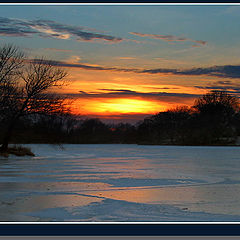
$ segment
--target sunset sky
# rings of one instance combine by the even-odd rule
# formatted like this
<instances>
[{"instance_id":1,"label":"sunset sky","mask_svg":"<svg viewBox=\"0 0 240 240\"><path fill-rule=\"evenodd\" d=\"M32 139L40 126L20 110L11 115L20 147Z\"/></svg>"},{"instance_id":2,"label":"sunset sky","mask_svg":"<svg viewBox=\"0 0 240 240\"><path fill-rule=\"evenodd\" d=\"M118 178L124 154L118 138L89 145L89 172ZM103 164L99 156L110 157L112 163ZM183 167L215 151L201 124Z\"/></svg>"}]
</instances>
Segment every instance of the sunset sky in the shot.
<instances>
[{"instance_id":1,"label":"sunset sky","mask_svg":"<svg viewBox=\"0 0 240 240\"><path fill-rule=\"evenodd\" d=\"M103 6L99 5L93 6L1 6L0 8L0 38L1 44L12 43L24 50L31 59L43 57L62 67L68 71L69 84L61 89L56 90L62 94L66 94L74 100L71 112L90 117L97 117L110 121L135 122L149 115L180 105L193 105L194 99L211 90L225 90L237 96L240 92L240 6L164 6L160 5L148 6Z\"/></svg>"}]
</instances>

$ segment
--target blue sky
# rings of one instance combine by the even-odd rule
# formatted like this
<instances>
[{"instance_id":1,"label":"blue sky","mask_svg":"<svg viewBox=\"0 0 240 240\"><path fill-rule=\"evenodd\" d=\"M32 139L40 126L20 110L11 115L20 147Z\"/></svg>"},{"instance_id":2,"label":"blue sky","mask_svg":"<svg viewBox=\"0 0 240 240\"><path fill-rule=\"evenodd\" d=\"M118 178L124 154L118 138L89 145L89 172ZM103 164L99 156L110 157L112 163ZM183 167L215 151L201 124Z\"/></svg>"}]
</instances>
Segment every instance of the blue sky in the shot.
<instances>
[{"instance_id":1,"label":"blue sky","mask_svg":"<svg viewBox=\"0 0 240 240\"><path fill-rule=\"evenodd\" d=\"M117 56L122 53L130 55L145 57L146 59L153 57L168 57L179 59L188 58L199 64L204 65L213 58L220 58L224 54L225 58L218 61L226 61L230 58L237 58L239 54L238 50L240 34L239 28L240 12L240 7L236 6L132 6L1 6L0 11L0 16L3 17L30 20L50 20L58 23L95 29L101 32L118 37L141 41L144 43L124 42L110 46L103 43L105 42L94 43L78 42L70 40L67 44L66 40L52 39L45 39L37 37L25 38L3 38L7 41L13 42L24 47L27 46L34 49L45 48L47 44L49 48L71 49L79 52L90 58L93 52L97 52L98 58L110 56ZM129 32L137 32L151 34L171 35L193 39L207 41L207 44L204 48L192 50L191 46L188 42L180 44L172 44L154 39L143 38L129 34ZM188 53L187 48L190 48L193 53ZM179 50L185 50L187 51L178 54ZM207 56L207 61L204 57Z\"/></svg>"}]
</instances>

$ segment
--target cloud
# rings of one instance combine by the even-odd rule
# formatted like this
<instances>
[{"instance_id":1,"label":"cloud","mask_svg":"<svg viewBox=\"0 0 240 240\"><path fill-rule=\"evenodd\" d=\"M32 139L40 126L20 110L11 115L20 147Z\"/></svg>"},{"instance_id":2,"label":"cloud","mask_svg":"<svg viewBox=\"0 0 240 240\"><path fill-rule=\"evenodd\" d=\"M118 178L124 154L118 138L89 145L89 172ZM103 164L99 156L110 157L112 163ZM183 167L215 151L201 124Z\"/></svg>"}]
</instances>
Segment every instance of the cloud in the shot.
<instances>
[{"instance_id":1,"label":"cloud","mask_svg":"<svg viewBox=\"0 0 240 240\"><path fill-rule=\"evenodd\" d=\"M190 75L207 75L219 77L228 78L240 78L240 66L238 65L225 65L223 66L217 66L202 68L195 68L187 70L179 71L178 70L177 74Z\"/></svg>"},{"instance_id":2,"label":"cloud","mask_svg":"<svg viewBox=\"0 0 240 240\"><path fill-rule=\"evenodd\" d=\"M94 99L101 98L111 98L109 99L116 98L135 98L148 99L156 100L164 102L174 102L179 101L177 100L181 98L187 99L191 99L196 98L200 96L199 94L176 93L160 92L142 92L134 91L126 89L98 89L101 91L107 91L105 92L94 92L94 93L79 91L79 93L75 94L71 94L67 95L70 97L77 98L90 98Z\"/></svg>"},{"instance_id":3,"label":"cloud","mask_svg":"<svg viewBox=\"0 0 240 240\"><path fill-rule=\"evenodd\" d=\"M5 36L9 36L30 37L36 35L46 38L69 39L74 39L77 41L89 41L100 40L113 43L117 43L125 40L122 38L104 34L92 32L83 27L77 26L73 26L65 24L61 24L54 21L46 20L28 20L8 18L0 17L0 35Z\"/></svg>"},{"instance_id":4,"label":"cloud","mask_svg":"<svg viewBox=\"0 0 240 240\"><path fill-rule=\"evenodd\" d=\"M161 68L157 69L153 69L143 70L142 73L150 73L154 74L161 73L166 73L178 75L191 75L196 76L205 75L218 77L225 78L240 78L240 65L226 65L222 66L218 66L198 68L193 68L185 70L175 69L163 69Z\"/></svg>"},{"instance_id":5,"label":"cloud","mask_svg":"<svg viewBox=\"0 0 240 240\"><path fill-rule=\"evenodd\" d=\"M240 84L236 84L231 82L232 81L217 81L212 84L213 85L207 86L194 86L194 87L199 89L216 90L223 91L233 94L239 94L240 92Z\"/></svg>"},{"instance_id":6,"label":"cloud","mask_svg":"<svg viewBox=\"0 0 240 240\"><path fill-rule=\"evenodd\" d=\"M161 73L167 74L180 75L199 76L204 75L208 76L212 76L222 78L231 78L235 79L240 78L240 65L225 65L221 66L205 67L199 68L183 69L165 68L147 69L125 68L112 67L94 66L88 64L72 63L57 61L47 60L46 62L56 66L62 67L66 67L79 68L87 70L111 71L128 72L140 73L157 74L163 74ZM42 62L42 60L37 59L33 59L30 61L35 62Z\"/></svg>"},{"instance_id":7,"label":"cloud","mask_svg":"<svg viewBox=\"0 0 240 240\"><path fill-rule=\"evenodd\" d=\"M158 87L146 87L144 88L158 89L170 90L175 89L179 89L179 87L160 87L162 88Z\"/></svg>"},{"instance_id":8,"label":"cloud","mask_svg":"<svg viewBox=\"0 0 240 240\"><path fill-rule=\"evenodd\" d=\"M105 70L112 71L116 71L133 72L138 72L138 69L130 69L124 68L110 67L106 67L89 64L85 64L77 63L66 62L50 60L46 60L46 63L49 64L49 63L55 66L64 67L79 68L87 70L92 70L107 71ZM44 63L44 61L39 59L32 59L29 61L37 63L39 62Z\"/></svg>"},{"instance_id":9,"label":"cloud","mask_svg":"<svg viewBox=\"0 0 240 240\"><path fill-rule=\"evenodd\" d=\"M110 93L117 93L115 92L119 93L118 92L126 94L138 93L136 92L131 90L123 89L98 89L104 91L108 91Z\"/></svg>"},{"instance_id":10,"label":"cloud","mask_svg":"<svg viewBox=\"0 0 240 240\"><path fill-rule=\"evenodd\" d=\"M148 34L136 32L130 32L130 34L142 37L146 37L154 39L157 39L169 42L183 42L187 41L195 43L200 45L204 45L208 43L207 42L202 40L195 40L188 38L183 37L179 37L172 35L168 35L152 34ZM199 45L193 45L195 47Z\"/></svg>"},{"instance_id":11,"label":"cloud","mask_svg":"<svg viewBox=\"0 0 240 240\"><path fill-rule=\"evenodd\" d=\"M227 85L232 85L232 82L228 80L224 81L217 81L216 84Z\"/></svg>"}]
</instances>

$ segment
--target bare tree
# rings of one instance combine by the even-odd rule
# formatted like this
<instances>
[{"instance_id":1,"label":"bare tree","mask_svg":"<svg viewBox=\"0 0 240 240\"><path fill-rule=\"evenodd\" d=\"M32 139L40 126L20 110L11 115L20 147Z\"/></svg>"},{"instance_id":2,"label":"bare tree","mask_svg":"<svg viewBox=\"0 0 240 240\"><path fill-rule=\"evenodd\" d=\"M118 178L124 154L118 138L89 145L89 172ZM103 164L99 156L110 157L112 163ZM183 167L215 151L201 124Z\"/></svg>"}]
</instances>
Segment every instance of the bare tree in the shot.
<instances>
[{"instance_id":1,"label":"bare tree","mask_svg":"<svg viewBox=\"0 0 240 240\"><path fill-rule=\"evenodd\" d=\"M7 122L8 122L1 147L0 149L2 152L7 151L9 142L13 133L14 127L19 119L20 118L32 114L45 114L62 113L67 111L64 99L49 91L54 87L64 85L63 81L67 74L64 70L52 65L48 61L41 59L36 62L24 60L24 66L16 65L14 74L10 71L8 74L6 71L5 77L9 83L7 86L3 86L4 91L9 91L9 93L6 97L6 100L2 102L3 108L8 109ZM5 106L7 102L9 106Z\"/></svg>"},{"instance_id":2,"label":"bare tree","mask_svg":"<svg viewBox=\"0 0 240 240\"><path fill-rule=\"evenodd\" d=\"M22 70L24 62L24 54L16 47L12 45L6 45L2 47L0 47L0 120L2 120L5 116L9 114L10 107L8 106L11 106L13 101L15 101L14 98L16 95L17 88L16 90L17 80L19 75Z\"/></svg>"},{"instance_id":3,"label":"bare tree","mask_svg":"<svg viewBox=\"0 0 240 240\"><path fill-rule=\"evenodd\" d=\"M1 84L14 81L15 79L14 77L18 75L20 70L21 68L22 70L24 59L24 53L19 50L20 49L12 45L6 45L0 48L0 82Z\"/></svg>"}]
</instances>

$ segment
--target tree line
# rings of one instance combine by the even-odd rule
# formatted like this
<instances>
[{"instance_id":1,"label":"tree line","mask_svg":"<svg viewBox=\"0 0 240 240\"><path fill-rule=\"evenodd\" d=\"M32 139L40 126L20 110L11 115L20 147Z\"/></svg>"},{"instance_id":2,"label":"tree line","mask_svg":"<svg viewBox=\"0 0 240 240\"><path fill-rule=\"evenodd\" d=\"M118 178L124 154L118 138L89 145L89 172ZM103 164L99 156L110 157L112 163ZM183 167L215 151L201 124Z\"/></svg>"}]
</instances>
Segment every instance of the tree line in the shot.
<instances>
[{"instance_id":1,"label":"tree line","mask_svg":"<svg viewBox=\"0 0 240 240\"><path fill-rule=\"evenodd\" d=\"M151 116L146 118L134 125L129 123L107 124L96 118L92 119L83 119L79 116L72 115L69 113L64 113L29 115L19 120L15 127L14 134L11 142L20 143L47 143L56 144L61 143L84 144L103 144L120 143L125 144L188 145L234 145L240 135L240 115L238 99L223 91L212 91L197 99L192 107L177 107ZM5 128L4 122L0 127ZM0 135L0 139L2 139L3 135Z\"/></svg>"},{"instance_id":2,"label":"tree line","mask_svg":"<svg viewBox=\"0 0 240 240\"><path fill-rule=\"evenodd\" d=\"M227 145L236 144L240 135L240 122L239 99L236 97L231 95L224 91L211 91L196 100L193 106L189 107L179 107L163 112L157 114L145 119L138 127L138 140L140 143L153 144L200 145Z\"/></svg>"}]
</instances>

